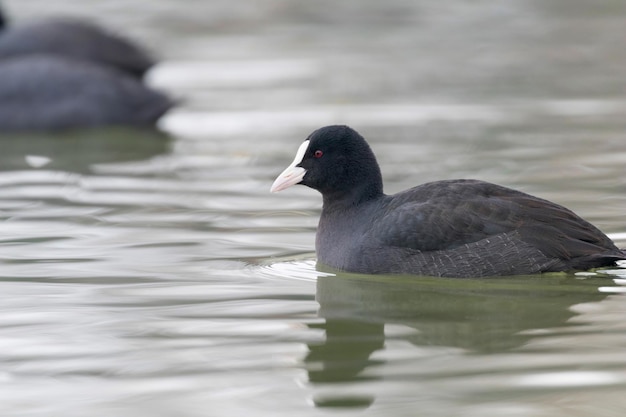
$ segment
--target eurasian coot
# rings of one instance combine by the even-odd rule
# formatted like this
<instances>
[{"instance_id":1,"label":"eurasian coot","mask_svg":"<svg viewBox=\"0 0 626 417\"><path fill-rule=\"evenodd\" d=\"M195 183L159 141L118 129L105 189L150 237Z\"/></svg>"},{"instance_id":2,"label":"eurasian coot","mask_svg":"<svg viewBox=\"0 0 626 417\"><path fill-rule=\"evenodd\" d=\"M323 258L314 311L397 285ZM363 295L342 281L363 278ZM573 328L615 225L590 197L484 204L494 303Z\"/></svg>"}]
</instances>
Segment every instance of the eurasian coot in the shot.
<instances>
[{"instance_id":1,"label":"eurasian coot","mask_svg":"<svg viewBox=\"0 0 626 417\"><path fill-rule=\"evenodd\" d=\"M316 250L319 263L345 271L376 274L384 273L455 277L472 277L532 274L544 272L579 270L614 265L617 260L626 259L626 252L618 249L610 239L597 228L562 206L512 189L477 180L450 180L427 183L393 195L384 195L381 173L374 154L362 136L348 126L328 126L315 131L301 145L292 164L278 176L271 188L272 193L296 184L302 184L322 192L323 206L316 237Z\"/></svg>"},{"instance_id":2,"label":"eurasian coot","mask_svg":"<svg viewBox=\"0 0 626 417\"><path fill-rule=\"evenodd\" d=\"M51 55L30 55L0 61L0 131L52 130L113 125L150 126L174 104L168 97L143 85L141 81L116 69Z\"/></svg>"},{"instance_id":3,"label":"eurasian coot","mask_svg":"<svg viewBox=\"0 0 626 417\"><path fill-rule=\"evenodd\" d=\"M10 25L6 23L6 18L0 9L0 59L33 54L51 54L91 62L116 68L140 78L154 64L154 60L142 49L123 37L109 32L92 23L65 18L55 18Z\"/></svg>"}]
</instances>

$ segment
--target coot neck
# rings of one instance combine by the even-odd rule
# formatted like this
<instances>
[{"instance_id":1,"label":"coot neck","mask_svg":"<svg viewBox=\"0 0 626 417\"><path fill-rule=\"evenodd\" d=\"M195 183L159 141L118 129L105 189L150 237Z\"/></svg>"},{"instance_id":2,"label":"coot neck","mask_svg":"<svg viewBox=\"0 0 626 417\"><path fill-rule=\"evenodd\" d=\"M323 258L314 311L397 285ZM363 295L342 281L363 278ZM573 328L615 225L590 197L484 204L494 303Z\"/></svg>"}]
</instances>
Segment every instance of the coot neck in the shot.
<instances>
[{"instance_id":1,"label":"coot neck","mask_svg":"<svg viewBox=\"0 0 626 417\"><path fill-rule=\"evenodd\" d=\"M343 211L358 207L363 204L382 198L384 196L382 184L382 179L379 173L368 181L361 181L344 189L331 191L327 190L322 192L323 200L323 211Z\"/></svg>"}]
</instances>

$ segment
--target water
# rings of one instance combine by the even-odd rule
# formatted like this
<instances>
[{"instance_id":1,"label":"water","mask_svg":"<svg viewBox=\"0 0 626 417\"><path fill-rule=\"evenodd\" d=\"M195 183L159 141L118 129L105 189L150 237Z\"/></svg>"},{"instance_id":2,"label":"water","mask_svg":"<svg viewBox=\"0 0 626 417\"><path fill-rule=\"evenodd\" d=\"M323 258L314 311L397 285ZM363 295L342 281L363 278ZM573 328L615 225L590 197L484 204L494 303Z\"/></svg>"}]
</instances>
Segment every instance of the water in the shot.
<instances>
[{"instance_id":1,"label":"water","mask_svg":"<svg viewBox=\"0 0 626 417\"><path fill-rule=\"evenodd\" d=\"M484 2L330 1L299 3L276 0L235 2L113 1L3 1L16 20L52 13L74 13L100 20L147 43L166 60L150 75L150 82L184 100L179 109L160 121L163 133L119 129L0 137L0 364L0 414L10 416L306 416L329 415L426 416L622 416L626 408L625 270L619 268L593 273L463 280L330 274L315 266L313 241L321 200L315 192L297 186L278 194L267 193L274 177L290 162L299 144L312 129L335 122L351 124L368 138L381 163L387 193L434 179L473 177L511 186L565 204L609 234L625 248L626 160L624 5L620 2L512 2L496 6Z\"/></svg>"}]
</instances>

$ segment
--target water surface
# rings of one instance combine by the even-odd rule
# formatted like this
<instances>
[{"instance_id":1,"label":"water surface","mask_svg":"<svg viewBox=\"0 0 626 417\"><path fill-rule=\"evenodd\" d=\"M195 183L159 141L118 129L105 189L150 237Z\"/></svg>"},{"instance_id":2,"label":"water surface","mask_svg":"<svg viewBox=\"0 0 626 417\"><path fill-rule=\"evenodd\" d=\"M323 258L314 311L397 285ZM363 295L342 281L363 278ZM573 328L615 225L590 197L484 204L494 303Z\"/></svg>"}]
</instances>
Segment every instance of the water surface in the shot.
<instances>
[{"instance_id":1,"label":"water surface","mask_svg":"<svg viewBox=\"0 0 626 417\"><path fill-rule=\"evenodd\" d=\"M379 159L389 194L430 180L473 177L513 187L565 204L612 236L620 247L626 247L626 98L625 6L621 2L515 1L496 6L484 2L358 1L293 2L278 0L223 2L28 0L3 2L16 21L54 13L71 13L95 19L148 44L165 61L150 74L149 82L181 99L181 106L162 120L159 132L120 129L0 136L0 364L0 414L10 416L309 416L328 415L423 416L623 416L626 381L626 270L618 268L587 273L468 280L334 274L315 265L314 236L322 200L316 192L297 186L276 195L267 192L274 178L291 160L299 144L314 128L333 123L349 123L367 137Z\"/></svg>"}]
</instances>

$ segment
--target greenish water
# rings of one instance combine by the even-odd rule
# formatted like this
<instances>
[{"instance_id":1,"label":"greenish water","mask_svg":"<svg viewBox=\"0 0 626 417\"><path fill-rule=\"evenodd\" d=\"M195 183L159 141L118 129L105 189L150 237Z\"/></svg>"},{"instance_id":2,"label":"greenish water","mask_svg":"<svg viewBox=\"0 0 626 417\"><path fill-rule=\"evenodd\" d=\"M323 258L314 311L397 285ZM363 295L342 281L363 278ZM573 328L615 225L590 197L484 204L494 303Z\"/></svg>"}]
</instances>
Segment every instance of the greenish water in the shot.
<instances>
[{"instance_id":1,"label":"greenish water","mask_svg":"<svg viewBox=\"0 0 626 417\"><path fill-rule=\"evenodd\" d=\"M623 416L626 409L626 270L622 268L587 273L466 280L359 275L327 272L315 266L314 238L321 196L301 186L271 195L268 188L311 130L328 123L348 123L365 135L378 157L389 194L429 180L474 177L514 187L566 205L608 233L622 247L626 247L626 92L625 5L616 1L588 3L575 1L487 3L399 1L292 2L279 0L225 2L28 0L2 2L18 20L56 12L86 15L141 39L165 59L151 74L150 82L182 99L180 107L161 121L161 132L116 129L0 136L0 416L295 416L344 415L389 416Z\"/></svg>"}]
</instances>

